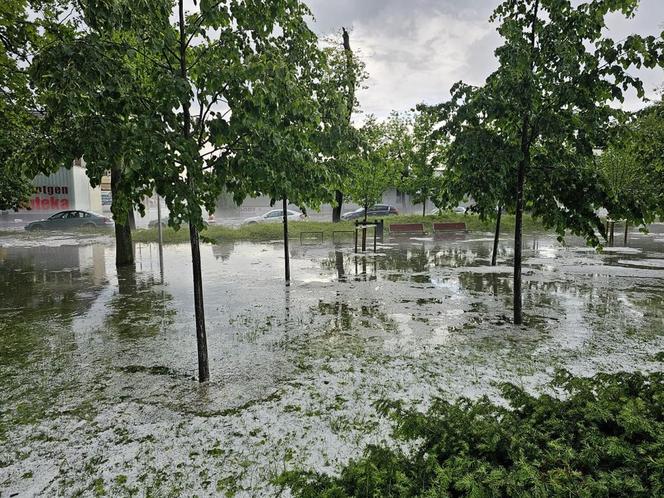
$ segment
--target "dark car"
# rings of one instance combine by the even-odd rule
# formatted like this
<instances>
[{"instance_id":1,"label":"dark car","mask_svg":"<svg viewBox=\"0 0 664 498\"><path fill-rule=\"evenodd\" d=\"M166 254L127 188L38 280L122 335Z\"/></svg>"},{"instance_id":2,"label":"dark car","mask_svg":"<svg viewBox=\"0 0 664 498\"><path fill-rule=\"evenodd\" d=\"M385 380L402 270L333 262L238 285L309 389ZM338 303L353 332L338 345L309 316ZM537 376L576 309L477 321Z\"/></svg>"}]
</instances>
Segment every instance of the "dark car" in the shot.
<instances>
[{"instance_id":1,"label":"dark car","mask_svg":"<svg viewBox=\"0 0 664 498\"><path fill-rule=\"evenodd\" d=\"M112 227L114 223L111 219L91 212L79 210L68 210L56 213L48 218L30 223L24 227L27 230L63 230L81 228L103 228Z\"/></svg>"},{"instance_id":2,"label":"dark car","mask_svg":"<svg viewBox=\"0 0 664 498\"><path fill-rule=\"evenodd\" d=\"M367 217L373 217L395 215L399 214L398 210L394 207L389 205L377 204L372 206L367 209ZM364 208L358 208L357 210L350 212L345 213L340 217L344 220L349 220L356 219L364 217Z\"/></svg>"}]
</instances>

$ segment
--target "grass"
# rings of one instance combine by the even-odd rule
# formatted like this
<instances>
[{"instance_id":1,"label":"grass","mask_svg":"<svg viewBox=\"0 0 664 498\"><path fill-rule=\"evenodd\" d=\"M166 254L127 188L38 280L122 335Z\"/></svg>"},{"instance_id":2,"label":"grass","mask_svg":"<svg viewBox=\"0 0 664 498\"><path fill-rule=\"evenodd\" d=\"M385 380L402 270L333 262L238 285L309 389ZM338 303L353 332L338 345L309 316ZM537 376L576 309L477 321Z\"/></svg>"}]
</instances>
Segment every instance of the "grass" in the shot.
<instances>
[{"instance_id":1,"label":"grass","mask_svg":"<svg viewBox=\"0 0 664 498\"><path fill-rule=\"evenodd\" d=\"M248 240L253 241L280 240L283 236L283 227L281 223L264 223L232 227L220 225L209 227L200 234L211 242ZM386 231L392 223L423 223L426 231L432 233L432 222L465 222L469 231L494 231L494 222L482 222L476 215L451 213L437 216L404 215L385 217ZM331 237L333 231L352 231L355 223L347 220L336 224L329 221L297 221L289 224L289 239L299 239L301 232L322 232L327 240ZM163 231L163 238L165 243L181 243L189 240L189 233L185 226L176 231L169 227ZM135 231L133 237L135 242L154 242L158 240L157 229L143 229ZM524 231L540 231L544 228L529 216L524 215ZM514 229L514 216L504 215L501 221L501 229L506 231Z\"/></svg>"}]
</instances>

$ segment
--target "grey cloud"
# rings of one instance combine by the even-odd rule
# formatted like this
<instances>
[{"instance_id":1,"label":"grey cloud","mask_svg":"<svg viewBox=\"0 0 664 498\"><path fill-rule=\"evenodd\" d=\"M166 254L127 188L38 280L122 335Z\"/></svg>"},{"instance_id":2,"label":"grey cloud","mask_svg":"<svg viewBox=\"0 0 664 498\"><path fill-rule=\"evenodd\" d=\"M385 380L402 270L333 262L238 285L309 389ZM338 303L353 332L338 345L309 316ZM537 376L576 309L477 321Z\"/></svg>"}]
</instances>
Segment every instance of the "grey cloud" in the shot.
<instances>
[{"instance_id":1,"label":"grey cloud","mask_svg":"<svg viewBox=\"0 0 664 498\"><path fill-rule=\"evenodd\" d=\"M497 67L493 52L500 43L500 37L488 20L499 0L308 0L308 4L317 20L313 27L320 35L334 32L342 26L352 28L351 43L366 63L370 74L369 89L358 93L364 111L384 118L392 109L405 110L420 102L436 103L448 99L450 86L460 79L473 84L480 84ZM664 0L644 0L634 19L626 21L618 15L609 19L609 35L618 40L632 32L644 34L658 34L664 27ZM664 83L664 70L639 72L649 96L655 97L654 88ZM629 95L624 106L628 108L637 108L641 105L634 95Z\"/></svg>"}]
</instances>

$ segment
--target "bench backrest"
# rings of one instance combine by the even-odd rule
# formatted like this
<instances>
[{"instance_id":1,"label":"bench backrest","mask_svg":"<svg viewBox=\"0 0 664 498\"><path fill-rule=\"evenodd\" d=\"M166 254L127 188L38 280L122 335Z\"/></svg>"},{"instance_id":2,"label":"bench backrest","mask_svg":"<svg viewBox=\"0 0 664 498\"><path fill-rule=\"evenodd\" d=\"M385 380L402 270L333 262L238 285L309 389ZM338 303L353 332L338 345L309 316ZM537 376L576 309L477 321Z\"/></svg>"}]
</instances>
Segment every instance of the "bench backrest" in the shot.
<instances>
[{"instance_id":1,"label":"bench backrest","mask_svg":"<svg viewBox=\"0 0 664 498\"><path fill-rule=\"evenodd\" d=\"M424 228L423 224L419 223L410 223L406 224L391 224L389 227L390 233L424 233Z\"/></svg>"},{"instance_id":2,"label":"bench backrest","mask_svg":"<svg viewBox=\"0 0 664 498\"><path fill-rule=\"evenodd\" d=\"M434 232L447 231L466 231L466 226L465 222L448 222L446 223L442 222L440 223L433 223L433 228Z\"/></svg>"}]
</instances>

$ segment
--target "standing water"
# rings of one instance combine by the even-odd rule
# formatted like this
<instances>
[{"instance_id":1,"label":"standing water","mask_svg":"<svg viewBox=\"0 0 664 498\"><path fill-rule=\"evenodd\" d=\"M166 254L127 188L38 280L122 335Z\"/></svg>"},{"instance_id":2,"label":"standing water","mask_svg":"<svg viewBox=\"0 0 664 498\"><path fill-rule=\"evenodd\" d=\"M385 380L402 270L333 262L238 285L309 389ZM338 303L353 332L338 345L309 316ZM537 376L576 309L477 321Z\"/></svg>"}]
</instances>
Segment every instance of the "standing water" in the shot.
<instances>
[{"instance_id":1,"label":"standing water","mask_svg":"<svg viewBox=\"0 0 664 498\"><path fill-rule=\"evenodd\" d=\"M196 380L196 347L189 245L169 245L164 248L164 278L162 284L157 244L136 245L137 269L115 271L113 241L102 237L5 236L0 242L0 496L49 496L103 493L160 495L234 493L240 496L273 495L279 491L269 481L285 469L300 467L332 472L370 444L389 437L389 423L376 415L371 403L386 398L425 403L433 397L498 396L495 381L509 381L537 392L559 367L584 375L602 371L659 369L652 355L664 347L664 236L633 233L628 247L607 248L601 255L571 239L565 248L545 234L527 238L524 249L524 327L511 326L511 246L501 244L497 267L490 266L493 239L489 233L387 242L374 254L354 255L349 242L335 245L290 245L292 286L283 283L284 256L282 243L225 243L201 247L211 375L211 383L200 386Z\"/></svg>"}]
</instances>

